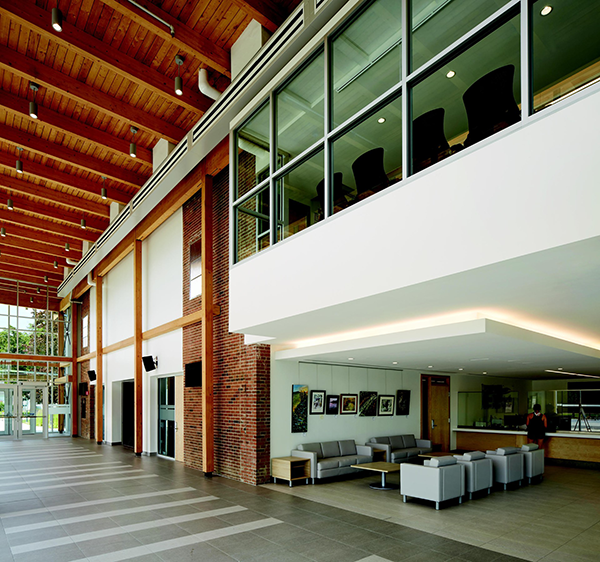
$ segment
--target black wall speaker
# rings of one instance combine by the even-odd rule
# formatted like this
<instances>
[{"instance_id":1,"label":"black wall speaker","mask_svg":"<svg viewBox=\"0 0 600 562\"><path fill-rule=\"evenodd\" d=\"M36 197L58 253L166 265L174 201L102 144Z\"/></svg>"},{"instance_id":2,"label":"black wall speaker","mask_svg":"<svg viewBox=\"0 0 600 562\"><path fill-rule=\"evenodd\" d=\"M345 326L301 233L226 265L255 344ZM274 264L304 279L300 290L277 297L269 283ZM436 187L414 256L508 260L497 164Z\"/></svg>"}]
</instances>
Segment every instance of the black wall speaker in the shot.
<instances>
[{"instance_id":1,"label":"black wall speaker","mask_svg":"<svg viewBox=\"0 0 600 562\"><path fill-rule=\"evenodd\" d=\"M95 370L89 370L87 373L90 381L95 381L97 377L96 378L96 374Z\"/></svg>"},{"instance_id":2,"label":"black wall speaker","mask_svg":"<svg viewBox=\"0 0 600 562\"><path fill-rule=\"evenodd\" d=\"M142 358L144 366L145 371L147 372L152 371L156 369L156 366L154 360L152 356L143 356Z\"/></svg>"},{"instance_id":3,"label":"black wall speaker","mask_svg":"<svg viewBox=\"0 0 600 562\"><path fill-rule=\"evenodd\" d=\"M185 365L185 387L202 387L202 360L197 362L189 363Z\"/></svg>"},{"instance_id":4,"label":"black wall speaker","mask_svg":"<svg viewBox=\"0 0 600 562\"><path fill-rule=\"evenodd\" d=\"M79 385L79 395L82 396L88 396L89 394L88 383L84 382L80 382Z\"/></svg>"}]
</instances>

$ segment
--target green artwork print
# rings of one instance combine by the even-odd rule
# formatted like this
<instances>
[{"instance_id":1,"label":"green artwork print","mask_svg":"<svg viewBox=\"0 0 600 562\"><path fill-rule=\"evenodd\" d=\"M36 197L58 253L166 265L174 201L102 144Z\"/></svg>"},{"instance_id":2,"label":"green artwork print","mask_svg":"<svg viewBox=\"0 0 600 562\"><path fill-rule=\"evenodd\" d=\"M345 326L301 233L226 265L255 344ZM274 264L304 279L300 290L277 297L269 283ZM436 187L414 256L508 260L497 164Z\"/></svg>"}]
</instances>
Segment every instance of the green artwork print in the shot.
<instances>
[{"instance_id":1,"label":"green artwork print","mask_svg":"<svg viewBox=\"0 0 600 562\"><path fill-rule=\"evenodd\" d=\"M308 385L292 385L292 433L303 433L307 432L308 406Z\"/></svg>"}]
</instances>

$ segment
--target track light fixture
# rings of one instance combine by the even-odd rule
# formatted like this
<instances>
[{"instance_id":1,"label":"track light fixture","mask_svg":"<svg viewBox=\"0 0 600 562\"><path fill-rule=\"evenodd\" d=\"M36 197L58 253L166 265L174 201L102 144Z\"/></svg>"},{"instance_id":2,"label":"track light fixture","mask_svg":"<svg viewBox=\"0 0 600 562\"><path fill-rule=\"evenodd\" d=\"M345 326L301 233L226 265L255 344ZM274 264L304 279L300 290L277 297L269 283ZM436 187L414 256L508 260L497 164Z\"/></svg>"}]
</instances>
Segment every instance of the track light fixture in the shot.
<instances>
[{"instance_id":1,"label":"track light fixture","mask_svg":"<svg viewBox=\"0 0 600 562\"><path fill-rule=\"evenodd\" d=\"M14 210L14 207L12 199L9 197L7 201L7 207L10 211Z\"/></svg>"},{"instance_id":2,"label":"track light fixture","mask_svg":"<svg viewBox=\"0 0 600 562\"><path fill-rule=\"evenodd\" d=\"M23 163L21 159L21 154L23 150L23 148L17 147L18 156L16 162L16 172L20 174L24 173L23 172Z\"/></svg>"},{"instance_id":3,"label":"track light fixture","mask_svg":"<svg viewBox=\"0 0 600 562\"><path fill-rule=\"evenodd\" d=\"M133 135L133 138L131 143L130 144L130 155L132 158L136 158L137 154L137 147L135 143L135 136L138 131L138 128L132 126L131 125L130 130Z\"/></svg>"},{"instance_id":4,"label":"track light fixture","mask_svg":"<svg viewBox=\"0 0 600 562\"><path fill-rule=\"evenodd\" d=\"M0 228L0 236L2 237L6 237L6 231L5 227L1 227L3 228Z\"/></svg>"},{"instance_id":5,"label":"track light fixture","mask_svg":"<svg viewBox=\"0 0 600 562\"><path fill-rule=\"evenodd\" d=\"M52 26L54 30L58 32L62 32L62 18L63 20L62 13L58 6L60 0L57 0L57 7L52 9Z\"/></svg>"},{"instance_id":6,"label":"track light fixture","mask_svg":"<svg viewBox=\"0 0 600 562\"><path fill-rule=\"evenodd\" d=\"M84 218L82 218L81 221L81 227L82 229L86 229L86 222Z\"/></svg>"},{"instance_id":7,"label":"track light fixture","mask_svg":"<svg viewBox=\"0 0 600 562\"><path fill-rule=\"evenodd\" d=\"M38 106L36 102L36 95L39 90L39 85L31 81L29 84L30 89L34 92L33 96L33 100L29 102L29 115L34 119L38 119Z\"/></svg>"},{"instance_id":8,"label":"track light fixture","mask_svg":"<svg viewBox=\"0 0 600 562\"><path fill-rule=\"evenodd\" d=\"M70 251L70 247L69 243L65 243L65 251L68 252Z\"/></svg>"},{"instance_id":9,"label":"track light fixture","mask_svg":"<svg viewBox=\"0 0 600 562\"><path fill-rule=\"evenodd\" d=\"M104 176L102 176L103 185L101 189L101 195L102 199L107 199L107 191L105 187L105 182L107 178Z\"/></svg>"},{"instance_id":10,"label":"track light fixture","mask_svg":"<svg viewBox=\"0 0 600 562\"><path fill-rule=\"evenodd\" d=\"M58 267L58 262L55 260L54 259L53 265L56 270Z\"/></svg>"},{"instance_id":11,"label":"track light fixture","mask_svg":"<svg viewBox=\"0 0 600 562\"><path fill-rule=\"evenodd\" d=\"M183 64L185 59L180 55L175 55L175 61L177 65L177 70L178 72L175 78L175 93L180 97L183 93L183 83L182 79L180 75L180 69Z\"/></svg>"}]
</instances>

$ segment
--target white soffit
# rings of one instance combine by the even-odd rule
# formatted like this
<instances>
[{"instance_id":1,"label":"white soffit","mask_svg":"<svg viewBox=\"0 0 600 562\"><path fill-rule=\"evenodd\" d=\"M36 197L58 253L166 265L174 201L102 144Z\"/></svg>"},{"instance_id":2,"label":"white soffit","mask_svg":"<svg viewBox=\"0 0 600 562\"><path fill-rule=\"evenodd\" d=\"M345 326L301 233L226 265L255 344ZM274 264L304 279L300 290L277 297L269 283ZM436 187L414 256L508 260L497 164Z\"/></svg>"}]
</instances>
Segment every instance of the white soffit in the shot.
<instances>
[{"instance_id":1,"label":"white soffit","mask_svg":"<svg viewBox=\"0 0 600 562\"><path fill-rule=\"evenodd\" d=\"M548 373L546 369L567 371L600 376L600 350L486 318L470 320L379 335L278 351L274 355L275 360L298 360L353 365L363 365L428 371L515 377L535 379L565 378L565 375Z\"/></svg>"}]
</instances>

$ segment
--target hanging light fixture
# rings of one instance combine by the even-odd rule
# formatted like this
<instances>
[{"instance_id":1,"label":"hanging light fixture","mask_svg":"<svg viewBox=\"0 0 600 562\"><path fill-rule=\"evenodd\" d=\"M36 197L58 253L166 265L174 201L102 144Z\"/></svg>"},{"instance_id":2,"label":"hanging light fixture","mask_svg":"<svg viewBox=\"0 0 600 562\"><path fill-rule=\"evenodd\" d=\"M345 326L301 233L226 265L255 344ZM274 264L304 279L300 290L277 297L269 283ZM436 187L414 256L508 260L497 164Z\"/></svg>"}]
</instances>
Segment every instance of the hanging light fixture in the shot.
<instances>
[{"instance_id":1,"label":"hanging light fixture","mask_svg":"<svg viewBox=\"0 0 600 562\"><path fill-rule=\"evenodd\" d=\"M103 200L107 199L107 191L105 187L105 182L107 178L104 176L102 176L103 186L101 189L101 196Z\"/></svg>"},{"instance_id":2,"label":"hanging light fixture","mask_svg":"<svg viewBox=\"0 0 600 562\"><path fill-rule=\"evenodd\" d=\"M21 159L21 154L23 150L23 148L17 147L18 156L16 162L16 172L20 174L24 173L23 172L23 163Z\"/></svg>"},{"instance_id":3,"label":"hanging light fixture","mask_svg":"<svg viewBox=\"0 0 600 562\"><path fill-rule=\"evenodd\" d=\"M44 276L44 282L47 283L48 283L48 276Z\"/></svg>"},{"instance_id":4,"label":"hanging light fixture","mask_svg":"<svg viewBox=\"0 0 600 562\"><path fill-rule=\"evenodd\" d=\"M52 26L54 30L58 32L62 32L62 18L63 20L62 13L58 6L60 0L57 0L57 7L52 9Z\"/></svg>"},{"instance_id":5,"label":"hanging light fixture","mask_svg":"<svg viewBox=\"0 0 600 562\"><path fill-rule=\"evenodd\" d=\"M81 221L81 227L82 229L86 229L86 222L84 218L82 218Z\"/></svg>"},{"instance_id":6,"label":"hanging light fixture","mask_svg":"<svg viewBox=\"0 0 600 562\"><path fill-rule=\"evenodd\" d=\"M0 236L2 237L6 237L6 231L5 227L1 227L3 228L0 228Z\"/></svg>"},{"instance_id":7,"label":"hanging light fixture","mask_svg":"<svg viewBox=\"0 0 600 562\"><path fill-rule=\"evenodd\" d=\"M33 96L33 100L29 102L29 116L37 120L38 116L38 106L36 102L36 95L39 89L39 85L31 81L29 84L30 89L34 92Z\"/></svg>"},{"instance_id":8,"label":"hanging light fixture","mask_svg":"<svg viewBox=\"0 0 600 562\"><path fill-rule=\"evenodd\" d=\"M53 265L56 270L58 267L58 262L55 260L54 259Z\"/></svg>"},{"instance_id":9,"label":"hanging light fixture","mask_svg":"<svg viewBox=\"0 0 600 562\"><path fill-rule=\"evenodd\" d=\"M175 60L177 67L178 74L175 78L175 93L180 97L183 93L183 83L182 79L180 75L180 69L183 64L185 59L180 55L176 55Z\"/></svg>"},{"instance_id":10,"label":"hanging light fixture","mask_svg":"<svg viewBox=\"0 0 600 562\"><path fill-rule=\"evenodd\" d=\"M14 207L12 199L9 197L7 201L7 207L10 211L14 210Z\"/></svg>"},{"instance_id":11,"label":"hanging light fixture","mask_svg":"<svg viewBox=\"0 0 600 562\"><path fill-rule=\"evenodd\" d=\"M70 251L70 247L69 243L65 243L65 251L68 252Z\"/></svg>"},{"instance_id":12,"label":"hanging light fixture","mask_svg":"<svg viewBox=\"0 0 600 562\"><path fill-rule=\"evenodd\" d=\"M133 135L133 138L131 143L130 144L130 155L132 158L136 158L137 154L137 147L135 143L135 136L138 131L138 128L132 126L131 125L130 130Z\"/></svg>"},{"instance_id":13,"label":"hanging light fixture","mask_svg":"<svg viewBox=\"0 0 600 562\"><path fill-rule=\"evenodd\" d=\"M37 293L39 294L41 290L40 287L37 287Z\"/></svg>"},{"instance_id":14,"label":"hanging light fixture","mask_svg":"<svg viewBox=\"0 0 600 562\"><path fill-rule=\"evenodd\" d=\"M30 303L33 303L33 297L30 297Z\"/></svg>"}]
</instances>

